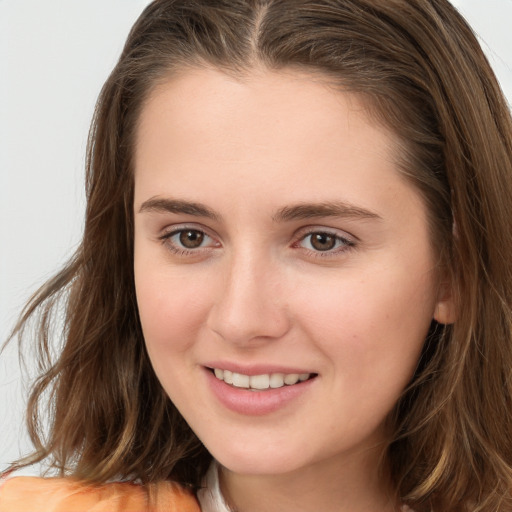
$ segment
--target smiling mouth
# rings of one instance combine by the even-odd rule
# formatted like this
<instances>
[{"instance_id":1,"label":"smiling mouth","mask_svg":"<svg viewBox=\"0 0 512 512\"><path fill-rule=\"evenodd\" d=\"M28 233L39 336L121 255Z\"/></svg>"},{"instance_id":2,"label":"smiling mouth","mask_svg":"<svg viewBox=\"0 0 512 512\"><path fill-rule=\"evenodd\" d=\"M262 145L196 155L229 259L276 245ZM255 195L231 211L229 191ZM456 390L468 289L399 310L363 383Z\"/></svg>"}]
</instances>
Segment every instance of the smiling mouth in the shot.
<instances>
[{"instance_id":1,"label":"smiling mouth","mask_svg":"<svg viewBox=\"0 0 512 512\"><path fill-rule=\"evenodd\" d=\"M234 387L254 391L264 391L270 389L276 389L297 384L314 378L317 375L313 373L291 374L277 373L254 375L247 375L216 368L210 368L216 378Z\"/></svg>"}]
</instances>

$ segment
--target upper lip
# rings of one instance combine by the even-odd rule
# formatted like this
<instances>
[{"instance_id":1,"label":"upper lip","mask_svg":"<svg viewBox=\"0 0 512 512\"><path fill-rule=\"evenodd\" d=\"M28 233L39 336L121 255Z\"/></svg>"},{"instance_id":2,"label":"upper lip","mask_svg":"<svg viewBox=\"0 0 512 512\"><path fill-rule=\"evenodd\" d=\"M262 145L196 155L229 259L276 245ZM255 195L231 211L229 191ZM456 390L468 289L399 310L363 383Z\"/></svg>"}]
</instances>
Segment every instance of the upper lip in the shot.
<instances>
[{"instance_id":1,"label":"upper lip","mask_svg":"<svg viewBox=\"0 0 512 512\"><path fill-rule=\"evenodd\" d=\"M234 362L222 361L212 361L204 364L204 366L210 369L218 369L227 370L232 372L250 376L279 373L286 374L303 374L310 373L308 374L316 373L309 369L271 364L242 364Z\"/></svg>"}]
</instances>

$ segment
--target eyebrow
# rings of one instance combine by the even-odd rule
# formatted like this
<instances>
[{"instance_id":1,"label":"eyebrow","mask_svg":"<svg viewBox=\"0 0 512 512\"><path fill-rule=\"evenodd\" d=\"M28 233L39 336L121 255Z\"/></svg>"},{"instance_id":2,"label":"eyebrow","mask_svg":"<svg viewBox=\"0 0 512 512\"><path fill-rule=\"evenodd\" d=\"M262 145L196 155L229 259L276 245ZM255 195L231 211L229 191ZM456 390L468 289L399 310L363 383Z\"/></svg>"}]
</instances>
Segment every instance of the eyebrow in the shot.
<instances>
[{"instance_id":1,"label":"eyebrow","mask_svg":"<svg viewBox=\"0 0 512 512\"><path fill-rule=\"evenodd\" d=\"M277 223L316 218L332 217L360 219L367 220L374 219L383 220L376 212L355 206L348 203L337 201L332 202L310 203L301 203L284 207L280 209L273 215L272 220ZM153 197L145 201L140 207L139 212L173 213L208 218L219 222L223 218L211 209L203 204L189 201L166 198Z\"/></svg>"},{"instance_id":2,"label":"eyebrow","mask_svg":"<svg viewBox=\"0 0 512 512\"><path fill-rule=\"evenodd\" d=\"M355 206L348 203L337 201L333 202L309 203L301 203L285 207L279 210L273 217L274 222L282 222L307 219L312 218L334 217L343 218L364 219L368 220L372 219L383 220L376 212Z\"/></svg>"},{"instance_id":3,"label":"eyebrow","mask_svg":"<svg viewBox=\"0 0 512 512\"><path fill-rule=\"evenodd\" d=\"M191 216L204 217L218 221L221 217L212 210L204 205L199 203L181 200L154 197L149 199L142 204L139 210L140 213L145 212L168 213L186 214Z\"/></svg>"}]
</instances>

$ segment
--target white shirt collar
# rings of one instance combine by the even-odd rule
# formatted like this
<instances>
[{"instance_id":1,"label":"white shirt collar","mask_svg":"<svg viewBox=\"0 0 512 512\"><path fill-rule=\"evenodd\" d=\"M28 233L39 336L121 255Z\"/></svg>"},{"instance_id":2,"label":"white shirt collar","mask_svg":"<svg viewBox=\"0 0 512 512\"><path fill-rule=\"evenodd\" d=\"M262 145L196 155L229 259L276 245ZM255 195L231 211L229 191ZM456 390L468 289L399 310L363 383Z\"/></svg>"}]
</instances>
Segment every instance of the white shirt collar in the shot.
<instances>
[{"instance_id":1,"label":"white shirt collar","mask_svg":"<svg viewBox=\"0 0 512 512\"><path fill-rule=\"evenodd\" d=\"M218 465L214 460L208 470L202 482L202 488L198 491L197 496L202 512L235 512L229 508L225 501L220 489Z\"/></svg>"}]
</instances>

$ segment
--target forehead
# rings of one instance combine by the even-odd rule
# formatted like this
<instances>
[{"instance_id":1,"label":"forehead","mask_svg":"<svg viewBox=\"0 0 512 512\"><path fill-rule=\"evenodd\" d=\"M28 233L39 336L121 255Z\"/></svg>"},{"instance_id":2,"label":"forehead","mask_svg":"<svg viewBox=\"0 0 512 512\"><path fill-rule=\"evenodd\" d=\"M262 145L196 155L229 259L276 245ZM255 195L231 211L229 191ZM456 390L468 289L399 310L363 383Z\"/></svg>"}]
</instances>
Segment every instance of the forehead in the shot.
<instances>
[{"instance_id":1,"label":"forehead","mask_svg":"<svg viewBox=\"0 0 512 512\"><path fill-rule=\"evenodd\" d=\"M157 133L166 136L159 128L164 126L174 138L174 146L179 147L181 139L195 137L203 143L198 149L210 140L212 133L232 130L226 144L250 140L253 145L261 143L271 147L276 135L297 141L313 137L330 142L329 132L333 134L338 128L346 128L345 138L349 144L362 143L364 138L382 142L381 149L387 150L395 147L393 134L370 117L366 103L360 95L335 89L326 76L284 69L280 71L257 70L236 77L212 68L189 68L159 83L152 91L145 103L139 120L137 134L137 149L149 139L161 140ZM167 144L173 142L168 136Z\"/></svg>"}]
</instances>

